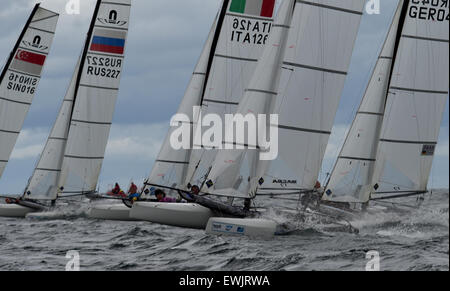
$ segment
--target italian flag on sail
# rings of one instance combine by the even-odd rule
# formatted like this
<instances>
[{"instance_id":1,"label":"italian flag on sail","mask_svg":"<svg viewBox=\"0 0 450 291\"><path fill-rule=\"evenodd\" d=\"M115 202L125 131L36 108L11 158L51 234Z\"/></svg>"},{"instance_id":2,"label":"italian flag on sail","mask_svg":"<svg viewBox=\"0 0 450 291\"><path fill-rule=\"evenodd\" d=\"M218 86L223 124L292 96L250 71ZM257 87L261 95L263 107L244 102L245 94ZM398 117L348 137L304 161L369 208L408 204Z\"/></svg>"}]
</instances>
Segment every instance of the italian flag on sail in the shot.
<instances>
[{"instance_id":1,"label":"italian flag on sail","mask_svg":"<svg viewBox=\"0 0 450 291\"><path fill-rule=\"evenodd\" d=\"M273 15L276 0L232 0L230 7L230 12L246 14L259 16L266 17L272 17Z\"/></svg>"}]
</instances>

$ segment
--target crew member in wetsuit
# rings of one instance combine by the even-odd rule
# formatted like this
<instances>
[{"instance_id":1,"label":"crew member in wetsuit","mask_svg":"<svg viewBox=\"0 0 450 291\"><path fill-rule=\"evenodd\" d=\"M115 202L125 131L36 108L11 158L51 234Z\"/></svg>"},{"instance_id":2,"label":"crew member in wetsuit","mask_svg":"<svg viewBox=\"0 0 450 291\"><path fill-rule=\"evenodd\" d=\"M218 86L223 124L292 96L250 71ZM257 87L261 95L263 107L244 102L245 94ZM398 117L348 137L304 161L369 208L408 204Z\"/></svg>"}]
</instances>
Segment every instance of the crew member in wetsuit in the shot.
<instances>
[{"instance_id":1,"label":"crew member in wetsuit","mask_svg":"<svg viewBox=\"0 0 450 291\"><path fill-rule=\"evenodd\" d=\"M160 189L159 189L155 191L155 195L158 201L158 202L169 203L173 203L177 202L176 199L167 197L166 196L165 192Z\"/></svg>"}]
</instances>

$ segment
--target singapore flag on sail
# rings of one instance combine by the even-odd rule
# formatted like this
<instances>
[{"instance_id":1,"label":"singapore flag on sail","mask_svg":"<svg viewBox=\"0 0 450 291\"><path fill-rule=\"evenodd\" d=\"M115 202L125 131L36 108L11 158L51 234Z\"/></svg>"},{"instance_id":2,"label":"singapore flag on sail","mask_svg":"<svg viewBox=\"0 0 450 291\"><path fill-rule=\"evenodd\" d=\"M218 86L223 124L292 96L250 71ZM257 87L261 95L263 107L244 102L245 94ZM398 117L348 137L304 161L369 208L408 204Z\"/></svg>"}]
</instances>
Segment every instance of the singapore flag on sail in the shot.
<instances>
[{"instance_id":1,"label":"singapore flag on sail","mask_svg":"<svg viewBox=\"0 0 450 291\"><path fill-rule=\"evenodd\" d=\"M17 52L15 57L11 65L11 68L22 72L38 76L41 74L42 69L45 62L46 56L44 55L20 49Z\"/></svg>"}]
</instances>

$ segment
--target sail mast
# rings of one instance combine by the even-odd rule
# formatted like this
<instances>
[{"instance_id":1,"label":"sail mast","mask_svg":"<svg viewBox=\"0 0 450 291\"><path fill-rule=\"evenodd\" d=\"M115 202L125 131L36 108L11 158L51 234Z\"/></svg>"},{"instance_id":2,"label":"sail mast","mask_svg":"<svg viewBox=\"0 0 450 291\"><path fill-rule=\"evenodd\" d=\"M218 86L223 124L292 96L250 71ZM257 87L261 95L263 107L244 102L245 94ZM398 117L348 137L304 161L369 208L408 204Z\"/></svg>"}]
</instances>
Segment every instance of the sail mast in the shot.
<instances>
[{"instance_id":1,"label":"sail mast","mask_svg":"<svg viewBox=\"0 0 450 291\"><path fill-rule=\"evenodd\" d=\"M89 45L91 41L92 35L97 18L100 7L102 0L97 0L96 6L93 14L87 35L80 62L78 70L77 78L76 79L74 97L73 104L74 102L75 104L78 93L85 62L89 48ZM71 118L69 119L72 119L74 107L73 105L71 113Z\"/></svg>"},{"instance_id":2,"label":"sail mast","mask_svg":"<svg viewBox=\"0 0 450 291\"><path fill-rule=\"evenodd\" d=\"M31 22L40 6L40 3L37 3L34 7L17 41L12 51L11 52L9 57L0 76L0 84L2 83L10 65L14 58L15 54L15 53L19 47L26 32Z\"/></svg>"},{"instance_id":3,"label":"sail mast","mask_svg":"<svg viewBox=\"0 0 450 291\"><path fill-rule=\"evenodd\" d=\"M396 62L398 55L399 48L406 20L408 14L408 10L410 2L410 0L400 0L400 2L403 2L402 5L401 13L397 30L393 56L393 64ZM390 69L388 88L390 88L391 87L392 79L394 71L394 65L391 65L391 71ZM389 94L386 94L386 99L388 98ZM388 102L385 102L385 107L387 103Z\"/></svg>"},{"instance_id":4,"label":"sail mast","mask_svg":"<svg viewBox=\"0 0 450 291\"><path fill-rule=\"evenodd\" d=\"M206 85L208 82L215 54L219 40L222 29L226 14L229 3L230 0L223 0L221 9L217 22L217 24L214 36L212 43L210 52L208 60L208 63L206 71L206 75L205 79L201 96L201 100L200 105L202 107L206 89Z\"/></svg>"},{"instance_id":5,"label":"sail mast","mask_svg":"<svg viewBox=\"0 0 450 291\"><path fill-rule=\"evenodd\" d=\"M0 75L0 178L4 171L23 126L26 116L31 105L39 83L44 66L52 45L59 14L43 8L36 4L21 33Z\"/></svg>"}]
</instances>

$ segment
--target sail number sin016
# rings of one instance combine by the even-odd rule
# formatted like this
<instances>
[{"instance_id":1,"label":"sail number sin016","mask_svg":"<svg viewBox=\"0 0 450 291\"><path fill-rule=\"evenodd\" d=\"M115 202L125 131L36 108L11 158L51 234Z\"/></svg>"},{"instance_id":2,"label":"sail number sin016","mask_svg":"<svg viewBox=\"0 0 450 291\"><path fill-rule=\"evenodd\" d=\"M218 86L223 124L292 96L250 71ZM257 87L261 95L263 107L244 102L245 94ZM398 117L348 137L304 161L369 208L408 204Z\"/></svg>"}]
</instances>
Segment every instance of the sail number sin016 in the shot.
<instances>
[{"instance_id":1,"label":"sail number sin016","mask_svg":"<svg viewBox=\"0 0 450 291\"><path fill-rule=\"evenodd\" d=\"M411 5L409 9L409 16L412 18L416 18L424 20L441 21L449 21L450 17L448 8L450 0L411 0Z\"/></svg>"},{"instance_id":2,"label":"sail number sin016","mask_svg":"<svg viewBox=\"0 0 450 291\"><path fill-rule=\"evenodd\" d=\"M272 22L268 21L256 20L245 19L237 17L233 19L232 24L233 29L231 35L231 41L246 44L265 45L268 39L272 26Z\"/></svg>"},{"instance_id":3,"label":"sail number sin016","mask_svg":"<svg viewBox=\"0 0 450 291\"><path fill-rule=\"evenodd\" d=\"M7 89L10 90L22 93L30 94L34 94L39 80L37 77L24 76L24 75L11 72L9 75L7 86Z\"/></svg>"}]
</instances>

